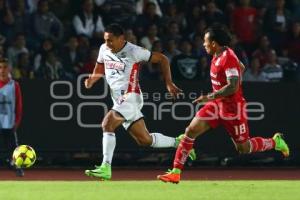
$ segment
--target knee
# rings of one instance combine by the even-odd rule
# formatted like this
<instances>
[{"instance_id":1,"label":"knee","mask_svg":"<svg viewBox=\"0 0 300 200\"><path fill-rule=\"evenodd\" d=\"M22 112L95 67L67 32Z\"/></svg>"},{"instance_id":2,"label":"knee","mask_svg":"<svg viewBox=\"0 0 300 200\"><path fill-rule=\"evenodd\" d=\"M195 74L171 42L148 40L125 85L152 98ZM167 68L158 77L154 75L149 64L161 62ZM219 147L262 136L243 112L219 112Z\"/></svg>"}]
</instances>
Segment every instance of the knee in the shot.
<instances>
[{"instance_id":1,"label":"knee","mask_svg":"<svg viewBox=\"0 0 300 200\"><path fill-rule=\"evenodd\" d=\"M185 131L186 135L191 138L195 138L197 136L198 132L197 133L198 129L197 131L196 128L192 126L188 126Z\"/></svg>"},{"instance_id":2,"label":"knee","mask_svg":"<svg viewBox=\"0 0 300 200\"><path fill-rule=\"evenodd\" d=\"M104 132L114 132L114 129L112 125L110 124L112 123L107 123L109 122L105 120L105 122L104 120L101 124L103 131Z\"/></svg>"},{"instance_id":3,"label":"knee","mask_svg":"<svg viewBox=\"0 0 300 200\"><path fill-rule=\"evenodd\" d=\"M248 142L243 143L236 146L238 147L236 147L238 152L241 154L249 154L250 152L250 144L249 146Z\"/></svg>"},{"instance_id":4,"label":"knee","mask_svg":"<svg viewBox=\"0 0 300 200\"><path fill-rule=\"evenodd\" d=\"M151 146L152 142L152 138L150 136L148 137L144 136L146 137L142 137L136 138L136 141L139 146L145 146L143 147Z\"/></svg>"}]
</instances>

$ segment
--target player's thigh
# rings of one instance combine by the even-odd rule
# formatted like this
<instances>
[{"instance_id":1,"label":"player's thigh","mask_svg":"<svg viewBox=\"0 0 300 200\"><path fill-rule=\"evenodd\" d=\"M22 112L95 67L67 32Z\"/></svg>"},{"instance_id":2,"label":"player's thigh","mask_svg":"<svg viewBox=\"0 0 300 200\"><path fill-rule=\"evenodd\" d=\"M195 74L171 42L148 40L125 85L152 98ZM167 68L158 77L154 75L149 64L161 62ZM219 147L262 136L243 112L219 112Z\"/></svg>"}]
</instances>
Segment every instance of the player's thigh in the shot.
<instances>
[{"instance_id":1,"label":"player's thigh","mask_svg":"<svg viewBox=\"0 0 300 200\"><path fill-rule=\"evenodd\" d=\"M139 119L131 124L131 125L127 130L130 134L136 141L139 145L148 146L152 144L152 139L150 135L148 130L147 129L143 118L141 118Z\"/></svg>"},{"instance_id":2,"label":"player's thigh","mask_svg":"<svg viewBox=\"0 0 300 200\"><path fill-rule=\"evenodd\" d=\"M246 143L249 138L249 130L248 123L247 119L236 119L234 120L222 120L222 123L228 134L229 134L236 145L237 148L242 148L242 147L247 145Z\"/></svg>"},{"instance_id":3,"label":"player's thigh","mask_svg":"<svg viewBox=\"0 0 300 200\"><path fill-rule=\"evenodd\" d=\"M113 132L116 128L122 124L125 120L123 116L117 112L113 110L110 110L105 116L102 122L102 125L103 131Z\"/></svg>"},{"instance_id":4,"label":"player's thigh","mask_svg":"<svg viewBox=\"0 0 300 200\"><path fill-rule=\"evenodd\" d=\"M200 118L196 117L193 118L193 119L186 129L186 131L185 133L188 137L195 138L200 135L201 135L207 131L211 128L208 122Z\"/></svg>"}]
</instances>

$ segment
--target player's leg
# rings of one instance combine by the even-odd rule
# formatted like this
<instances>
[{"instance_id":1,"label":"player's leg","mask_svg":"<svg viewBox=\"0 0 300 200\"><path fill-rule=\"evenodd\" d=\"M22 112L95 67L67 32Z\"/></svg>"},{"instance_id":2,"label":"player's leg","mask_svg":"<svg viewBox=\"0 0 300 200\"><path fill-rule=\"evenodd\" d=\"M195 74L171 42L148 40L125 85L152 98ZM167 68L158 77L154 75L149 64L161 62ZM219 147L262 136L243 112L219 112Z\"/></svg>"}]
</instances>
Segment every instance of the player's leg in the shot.
<instances>
[{"instance_id":1,"label":"player's leg","mask_svg":"<svg viewBox=\"0 0 300 200\"><path fill-rule=\"evenodd\" d=\"M85 174L89 176L98 177L103 179L106 180L111 178L111 165L115 147L116 146L115 129L119 126L125 121L124 117L119 113L113 110L110 110L105 116L102 123L103 135L102 142L103 154L103 158L102 163L100 166L96 166L96 169L92 170L87 170L86 169Z\"/></svg>"},{"instance_id":2,"label":"player's leg","mask_svg":"<svg viewBox=\"0 0 300 200\"><path fill-rule=\"evenodd\" d=\"M143 146L149 146L153 148L168 148L170 147L177 148L184 135L180 135L176 138L167 136L161 133L155 132L149 133L149 132L146 127L144 119L141 116L139 119L131 123L127 122L122 124L125 128L131 135L136 141L138 145ZM196 158L196 154L193 148L192 150L189 155L189 156L191 160L195 160Z\"/></svg>"},{"instance_id":3,"label":"player's leg","mask_svg":"<svg viewBox=\"0 0 300 200\"><path fill-rule=\"evenodd\" d=\"M207 103L197 112L195 117L186 129L184 136L179 145L177 149L173 164L173 169L169 172L163 175L159 175L157 178L165 182L179 183L180 179L180 175L184 165L186 161L186 157L193 147L194 141L196 137L203 134L211 128L215 128L220 124L219 117L218 107L217 102L213 101Z\"/></svg>"},{"instance_id":4,"label":"player's leg","mask_svg":"<svg viewBox=\"0 0 300 200\"><path fill-rule=\"evenodd\" d=\"M11 129L2 129L2 131L1 131L4 137L3 137L5 145L6 145L8 152L8 159L7 161L10 166L11 167L16 170L16 176L21 177L25 176L24 175L24 171L20 168L16 168L14 165L11 160L11 156L14 150L18 145L18 140L17 133Z\"/></svg>"},{"instance_id":5,"label":"player's leg","mask_svg":"<svg viewBox=\"0 0 300 200\"><path fill-rule=\"evenodd\" d=\"M248 123L247 119L243 118L239 120L225 121L223 122L224 126L231 136L236 148L238 152L246 154L246 153L250 153L261 152L270 150L274 149L282 152L284 156L288 156L289 154L289 149L282 137L282 134L278 133L275 134L272 138L254 137L250 138L249 135L249 130Z\"/></svg>"},{"instance_id":6,"label":"player's leg","mask_svg":"<svg viewBox=\"0 0 300 200\"><path fill-rule=\"evenodd\" d=\"M201 119L197 117L195 117L190 124L186 129L184 136L176 150L175 158L173 164L173 169L169 172L163 175L159 175L158 178L159 179L165 182L179 183L180 179L180 175L187 158L191 150L192 150L195 138L203 134L208 130L211 128L211 127L208 122Z\"/></svg>"},{"instance_id":7,"label":"player's leg","mask_svg":"<svg viewBox=\"0 0 300 200\"><path fill-rule=\"evenodd\" d=\"M176 142L175 138L163 135L164 134L158 133L150 133L147 129L143 118L141 118L131 123L127 130L135 140L139 146L150 146L154 148L162 148L175 147L176 143Z\"/></svg>"}]
</instances>

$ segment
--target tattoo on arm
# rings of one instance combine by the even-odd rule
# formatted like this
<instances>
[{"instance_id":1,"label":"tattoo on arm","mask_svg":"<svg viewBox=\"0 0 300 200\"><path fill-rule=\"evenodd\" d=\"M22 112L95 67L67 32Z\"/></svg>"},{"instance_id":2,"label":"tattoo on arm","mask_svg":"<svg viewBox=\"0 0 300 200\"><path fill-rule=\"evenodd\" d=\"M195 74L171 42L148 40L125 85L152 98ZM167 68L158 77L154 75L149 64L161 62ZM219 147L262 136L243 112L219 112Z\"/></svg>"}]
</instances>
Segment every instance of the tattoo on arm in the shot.
<instances>
[{"instance_id":1,"label":"tattoo on arm","mask_svg":"<svg viewBox=\"0 0 300 200\"><path fill-rule=\"evenodd\" d=\"M215 99L225 97L233 94L238 90L239 86L239 78L237 77L232 77L228 79L227 80L228 84L216 92L214 93L214 97Z\"/></svg>"}]
</instances>

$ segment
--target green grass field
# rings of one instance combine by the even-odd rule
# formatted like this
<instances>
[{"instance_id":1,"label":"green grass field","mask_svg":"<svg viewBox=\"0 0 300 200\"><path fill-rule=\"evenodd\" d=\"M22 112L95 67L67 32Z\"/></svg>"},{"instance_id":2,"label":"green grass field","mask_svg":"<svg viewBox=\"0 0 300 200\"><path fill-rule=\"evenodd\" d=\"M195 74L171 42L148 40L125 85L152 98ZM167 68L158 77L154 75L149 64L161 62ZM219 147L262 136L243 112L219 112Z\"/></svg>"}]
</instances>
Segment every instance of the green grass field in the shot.
<instances>
[{"instance_id":1,"label":"green grass field","mask_svg":"<svg viewBox=\"0 0 300 200\"><path fill-rule=\"evenodd\" d=\"M85 181L80 182L78 181L71 182L59 181L0 181L0 199L3 200L94 200L98 199L109 200L193 200L300 200L300 181L183 181L179 184L168 184L156 181L113 181L99 182L95 181L91 182Z\"/></svg>"}]
</instances>

